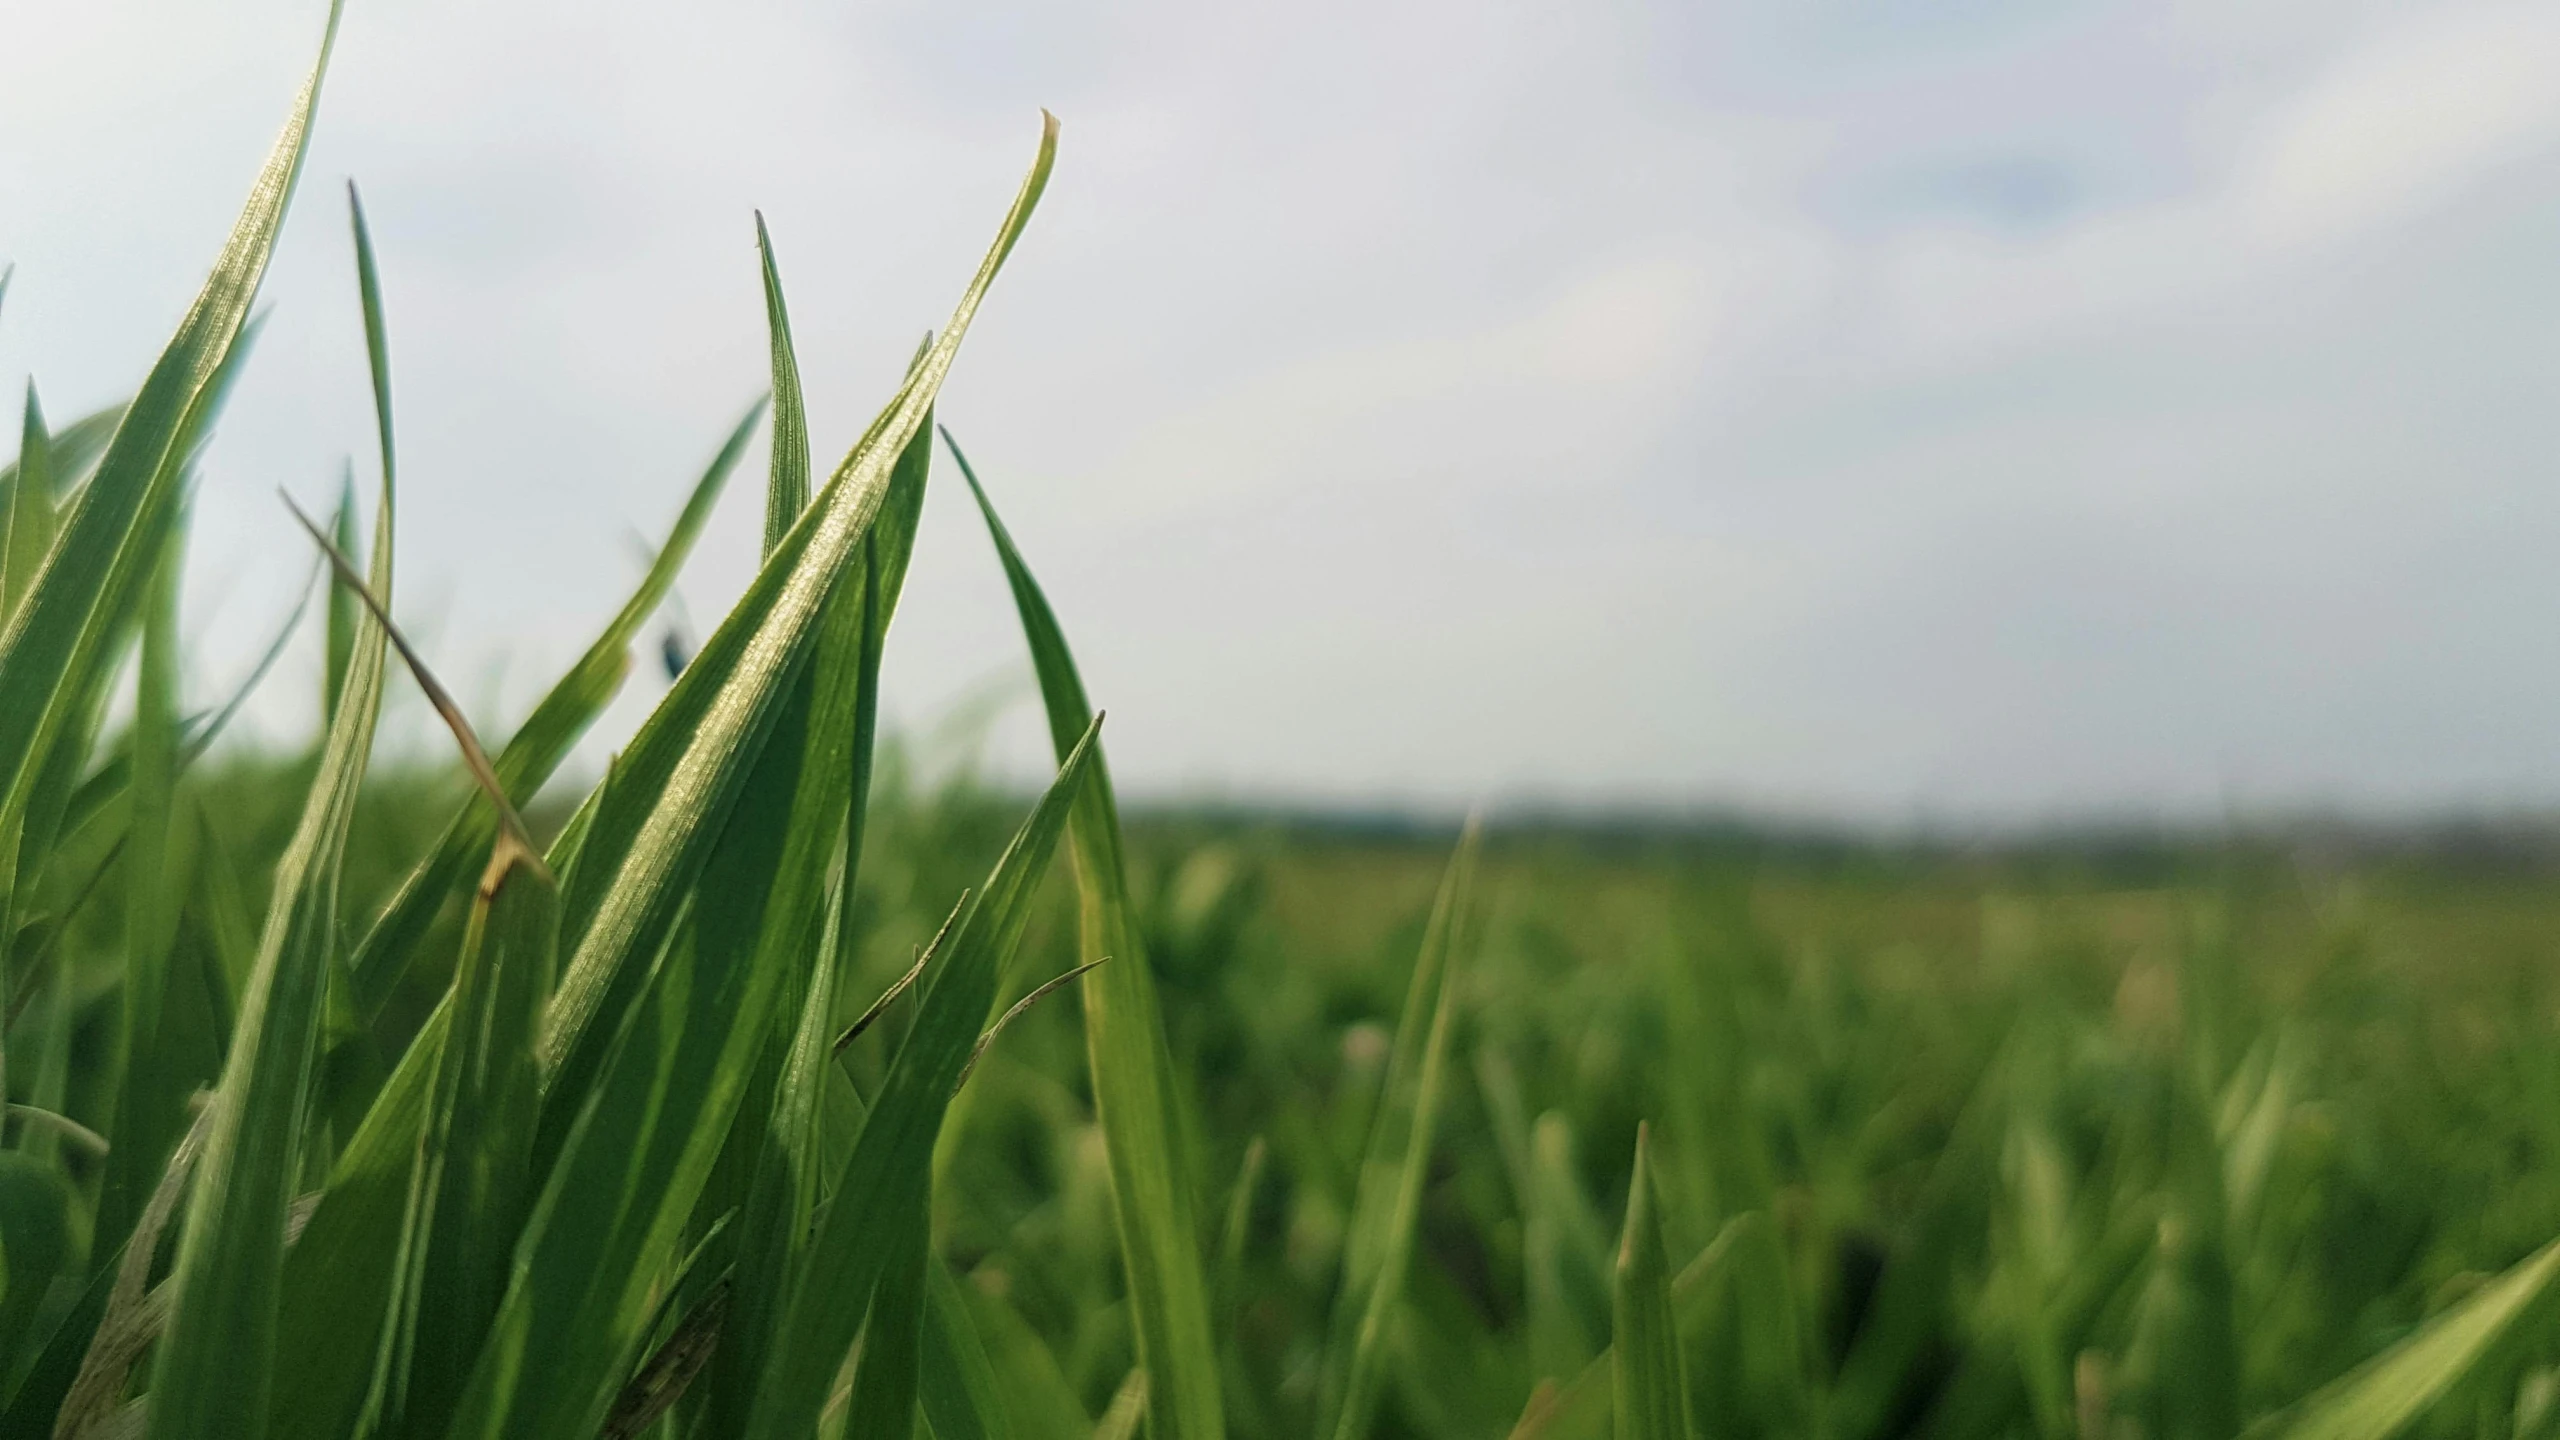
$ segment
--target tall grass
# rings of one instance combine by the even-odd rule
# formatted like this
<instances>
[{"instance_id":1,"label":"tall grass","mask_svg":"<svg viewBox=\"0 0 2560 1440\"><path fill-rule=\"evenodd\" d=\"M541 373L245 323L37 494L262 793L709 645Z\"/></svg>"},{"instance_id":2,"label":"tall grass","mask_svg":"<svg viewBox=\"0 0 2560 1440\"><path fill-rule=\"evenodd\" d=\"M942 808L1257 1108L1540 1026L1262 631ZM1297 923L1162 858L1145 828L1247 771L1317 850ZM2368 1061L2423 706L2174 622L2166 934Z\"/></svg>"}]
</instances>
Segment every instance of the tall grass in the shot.
<instances>
[{"instance_id":1,"label":"tall grass","mask_svg":"<svg viewBox=\"0 0 2560 1440\"><path fill-rule=\"evenodd\" d=\"M1126 834L1066 631L956 441L938 433L980 508L1019 610L1059 768L1028 810L976 793L921 804L878 724L880 669L934 463L939 386L1050 177L1054 120L974 279L858 442L818 481L776 249L758 218L772 392L716 448L646 576L590 648L492 754L396 627L393 343L361 203L348 196L379 442L368 528L353 490L309 536L334 572L321 743L296 766L203 760L234 704L190 710L176 620L191 466L249 349L252 302L299 177L328 45L195 305L130 402L51 430L31 389L0 505L0 927L9 1141L0 1164L0 1436L936 1436L943 1440L1262 1436L1889 1436L2377 1440L2415 1425L2517 1436L2560 1427L2548 1299L2560 1248L2516 1254L2518 1223L2560 1228L2549 1025L2461 1050L2512 1084L2513 1113L2465 1158L2521 1145L2513 1217L2467 1216L2392 1165L2421 1154L2342 1056L2372 1032L2352 999L2253 1004L2232 954L2191 930L2093 999L2085 967L2048 954L1895 978L1893 948L1772 956L1766 918L1718 906L1689 870L1649 889L1638 926L1603 885L1557 920L1516 857L1493 875L1471 825L1426 907L1392 855L1330 880L1321 912L1252 887L1314 872L1202 847L1173 865ZM610 770L564 817L523 814L624 679L629 653L759 423L771 425L762 569ZM450 726L468 789L371 771L376 715L404 668ZM1301 963L1358 915L1402 958L1328 976ZM131 720L109 733L110 698L131 670Z\"/></svg>"}]
</instances>

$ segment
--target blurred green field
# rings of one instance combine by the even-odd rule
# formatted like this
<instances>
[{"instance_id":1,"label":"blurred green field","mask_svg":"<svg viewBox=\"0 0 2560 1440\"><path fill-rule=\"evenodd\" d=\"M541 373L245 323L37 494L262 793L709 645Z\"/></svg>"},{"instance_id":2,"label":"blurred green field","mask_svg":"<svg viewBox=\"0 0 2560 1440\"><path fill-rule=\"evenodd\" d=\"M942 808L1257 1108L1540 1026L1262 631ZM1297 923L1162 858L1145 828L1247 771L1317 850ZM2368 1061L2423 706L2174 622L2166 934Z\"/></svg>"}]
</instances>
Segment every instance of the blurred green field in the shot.
<instances>
[{"instance_id":1,"label":"blurred green field","mask_svg":"<svg viewBox=\"0 0 2560 1440\"><path fill-rule=\"evenodd\" d=\"M1776 1272L1691 1297L1694 1415L1701 1435L1801 1435L1868 1374L1875 1434L1984 1435L2205 1435L2282 1412L2560 1234L2560 875L2545 856L2406 847L2346 855L2284 838L1962 846L1530 823L1489 832L1460 961L1452 1078L1435 1139L1376 1434L1451 1437L1508 1433L1542 1378L1570 1381L1609 1344L1612 1270L1638 1121L1654 1122L1668 1254L1686 1264L1739 1216L1767 1216ZM1323 817L1150 811L1128 820L1132 881L1187 1097L1234 1433L1279 1438L1314 1430L1328 1321L1383 1067L1454 831ZM1015 1022L972 1077L937 1155L936 1244L966 1279L992 1335L1032 1336L1015 1357L1054 1392L1019 1400L1024 1435L1084 1434L1136 1363L1075 994L1065 993ZM863 864L854 1008L893 982L998 852L1027 801L961 773L922 776L888 743ZM458 770L378 773L347 851L347 922L370 916L468 790ZM254 894L290 830L309 767L234 759L188 786ZM2559 1353L2539 1331L2432 1418L2442 1433L2539 1433L2552 1388L2530 1362ZM1073 884L1056 873L1033 910L1014 992L1076 963ZM120 917L100 902L73 944L94 973L80 1043L108 1045ZM385 1013L380 1051L395 1054L447 981L422 967ZM68 1109L104 1125L103 1066L74 1064ZM845 1052L860 1087L879 1085L891 1044L867 1041ZM463 913L454 904L425 952L452 954ZM1878 1310L1896 1282L1922 1288L1906 1315ZM1779 1354L1752 1353L1745 1332L1779 1335ZM2234 1406L2219 1426L2185 1404ZM2204 1390L2227 1364L2230 1399Z\"/></svg>"}]
</instances>

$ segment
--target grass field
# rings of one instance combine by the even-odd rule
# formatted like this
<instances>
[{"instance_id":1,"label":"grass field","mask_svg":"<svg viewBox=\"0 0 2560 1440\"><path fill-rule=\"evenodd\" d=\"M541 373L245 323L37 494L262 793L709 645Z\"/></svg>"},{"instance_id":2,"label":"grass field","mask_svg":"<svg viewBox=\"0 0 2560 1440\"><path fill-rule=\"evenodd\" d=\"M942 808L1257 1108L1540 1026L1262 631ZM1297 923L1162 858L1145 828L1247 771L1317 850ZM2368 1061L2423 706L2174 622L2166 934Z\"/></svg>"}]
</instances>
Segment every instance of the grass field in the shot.
<instances>
[{"instance_id":1,"label":"grass field","mask_svg":"<svg viewBox=\"0 0 2560 1440\"><path fill-rule=\"evenodd\" d=\"M713 453L646 580L535 710L485 748L396 631L394 345L360 205L349 199L381 449L312 539L332 560L319 740L297 757L214 746L228 711L177 641L190 466L227 392L317 99L316 73L196 306L127 406L54 427L31 394L0 505L0 956L7 997L0 1217L0 1436L913 1437L941 1440L1794 1436L2205 1440L2560 1433L2560 1055L2552 866L2270 842L1962 849L1551 825L1404 832L1237 816L1120 815L1068 634L933 409L938 384L1048 179L1055 123L973 283L849 456L813 470L782 278L765 248L772 393ZM922 774L876 725L881 660L928 482L975 490L1016 599L1060 768L1037 796ZM597 784L555 784L747 445L769 433L763 569ZM452 722L452 766L374 763L374 723L389 684L418 685Z\"/></svg>"}]
</instances>

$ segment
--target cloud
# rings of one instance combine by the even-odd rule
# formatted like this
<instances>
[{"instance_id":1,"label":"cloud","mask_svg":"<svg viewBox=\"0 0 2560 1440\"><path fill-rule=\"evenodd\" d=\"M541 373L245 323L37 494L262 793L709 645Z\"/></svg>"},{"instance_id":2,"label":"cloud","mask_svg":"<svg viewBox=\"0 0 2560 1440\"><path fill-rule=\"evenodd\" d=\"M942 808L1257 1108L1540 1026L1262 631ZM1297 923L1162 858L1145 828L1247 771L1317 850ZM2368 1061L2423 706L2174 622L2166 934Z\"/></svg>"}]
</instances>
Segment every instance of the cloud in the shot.
<instances>
[{"instance_id":1,"label":"cloud","mask_svg":"<svg viewBox=\"0 0 2560 1440\"><path fill-rule=\"evenodd\" d=\"M2441 201L2495 166L2546 150L2560 131L2560 14L2544 4L2422 10L2379 28L2277 111L2241 166L2253 228L2277 243L2297 243L2347 229L2384 222L2430 201Z\"/></svg>"}]
</instances>

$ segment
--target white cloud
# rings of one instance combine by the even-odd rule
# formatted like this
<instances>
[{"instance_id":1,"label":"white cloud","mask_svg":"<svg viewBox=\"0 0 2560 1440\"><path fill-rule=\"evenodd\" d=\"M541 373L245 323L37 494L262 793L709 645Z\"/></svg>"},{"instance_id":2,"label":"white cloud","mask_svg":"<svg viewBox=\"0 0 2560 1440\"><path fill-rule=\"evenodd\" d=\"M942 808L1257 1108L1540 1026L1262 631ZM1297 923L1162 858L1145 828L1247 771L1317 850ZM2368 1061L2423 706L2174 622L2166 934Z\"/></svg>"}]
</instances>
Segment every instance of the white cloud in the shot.
<instances>
[{"instance_id":1,"label":"white cloud","mask_svg":"<svg viewBox=\"0 0 2560 1440\"><path fill-rule=\"evenodd\" d=\"M2261 139L2241 164L2251 221L2271 240L2288 244L2389 220L2415 206L2442 200L2493 167L2548 147L2560 131L2560 13L2544 3L2427 8L2378 27L2271 118Z\"/></svg>"}]
</instances>

